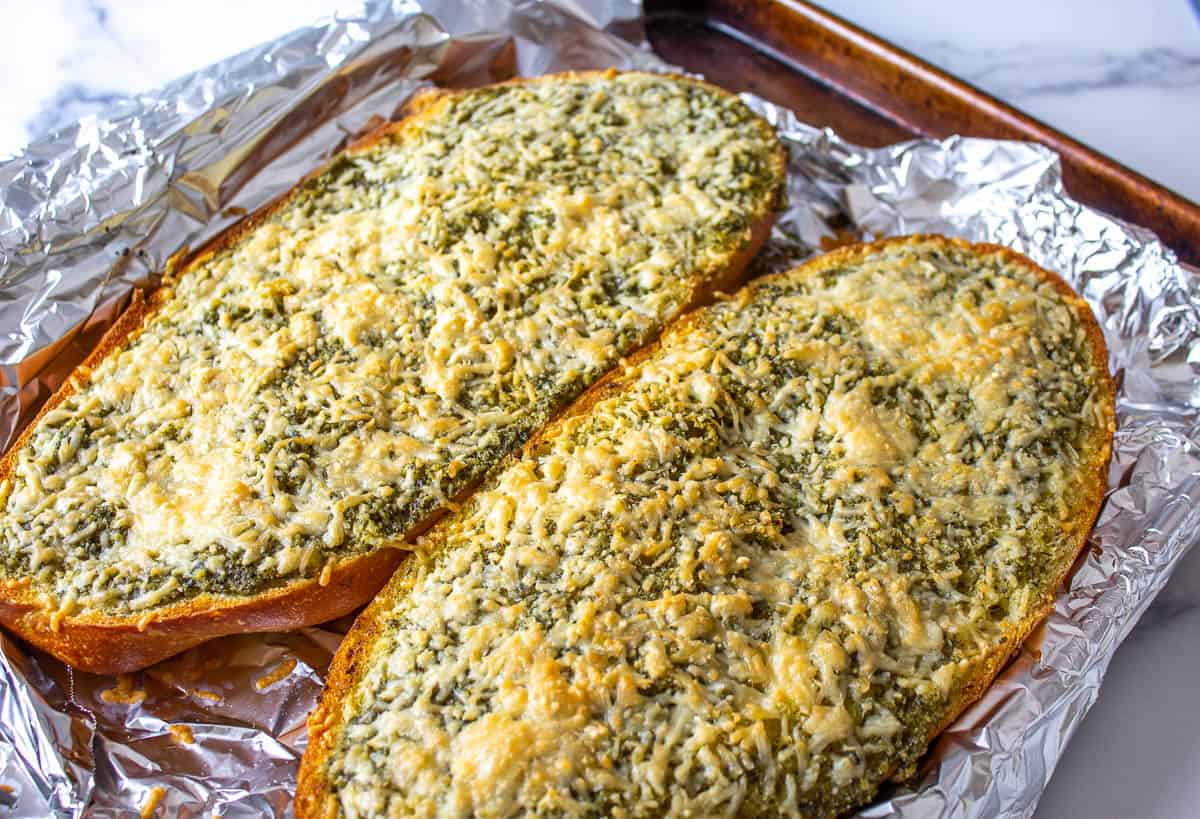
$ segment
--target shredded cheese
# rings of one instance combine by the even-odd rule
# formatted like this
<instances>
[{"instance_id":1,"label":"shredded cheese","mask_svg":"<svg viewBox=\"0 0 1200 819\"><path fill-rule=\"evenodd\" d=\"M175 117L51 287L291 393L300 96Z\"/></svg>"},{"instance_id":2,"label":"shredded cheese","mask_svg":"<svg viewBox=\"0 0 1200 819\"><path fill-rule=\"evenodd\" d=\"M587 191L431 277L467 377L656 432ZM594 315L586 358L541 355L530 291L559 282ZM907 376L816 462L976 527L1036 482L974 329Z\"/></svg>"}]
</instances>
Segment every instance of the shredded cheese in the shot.
<instances>
[{"instance_id":1,"label":"shredded cheese","mask_svg":"<svg viewBox=\"0 0 1200 819\"><path fill-rule=\"evenodd\" d=\"M995 255L934 241L895 244L845 267L808 269L764 280L734 300L708 309L623 378L624 385L497 476L424 544L425 562L385 590L369 614L379 626L370 644L356 646L358 673L333 711L335 740L322 772L342 816L835 816L869 800L883 780L910 768L995 646L1049 600L1089 522L1064 523L1096 479L1111 420L1081 316L1039 275Z\"/></svg>"},{"instance_id":2,"label":"shredded cheese","mask_svg":"<svg viewBox=\"0 0 1200 819\"><path fill-rule=\"evenodd\" d=\"M749 241L751 226L768 218L784 178L774 133L736 98L689 80L642 74L559 79L459 93L370 150L342 157L238 242L171 281L158 312L89 374L78 374L78 390L42 420L0 492L0 574L28 579L54 599L71 601L53 616L54 627L88 613L143 614L204 594L238 598L329 571L333 561L393 544L473 482L627 352L646 341Z\"/></svg>"}]
</instances>

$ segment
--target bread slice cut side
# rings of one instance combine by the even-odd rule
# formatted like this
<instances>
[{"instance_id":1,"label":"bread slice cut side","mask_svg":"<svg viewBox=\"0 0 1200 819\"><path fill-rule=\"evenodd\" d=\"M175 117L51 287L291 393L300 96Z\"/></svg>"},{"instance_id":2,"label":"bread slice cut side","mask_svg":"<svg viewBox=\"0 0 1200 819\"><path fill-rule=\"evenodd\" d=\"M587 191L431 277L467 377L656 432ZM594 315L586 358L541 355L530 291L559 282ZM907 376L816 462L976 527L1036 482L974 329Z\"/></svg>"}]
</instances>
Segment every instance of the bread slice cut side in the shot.
<instances>
[{"instance_id":1,"label":"bread slice cut side","mask_svg":"<svg viewBox=\"0 0 1200 819\"><path fill-rule=\"evenodd\" d=\"M79 668L100 673L134 670L220 634L299 627L348 613L371 598L401 559L403 548L561 408L628 353L651 341L670 318L736 283L768 233L783 194L784 150L770 127L730 94L698 81L661 74L599 72L551 76L418 100L410 116L362 140L271 206L210 243L157 291L135 302L0 462L0 618L9 629Z\"/></svg>"},{"instance_id":2,"label":"bread slice cut side","mask_svg":"<svg viewBox=\"0 0 1200 819\"><path fill-rule=\"evenodd\" d=\"M1057 277L1005 248L921 235L840 249L787 273L754 281L730 299L682 317L652 346L603 379L421 542L419 551L360 616L334 659L324 697L311 719L295 804L299 818L435 815L835 816L870 801L884 782L907 772L937 734L977 697L1051 606L1101 507L1114 427L1114 396L1102 335L1086 303Z\"/></svg>"}]
</instances>

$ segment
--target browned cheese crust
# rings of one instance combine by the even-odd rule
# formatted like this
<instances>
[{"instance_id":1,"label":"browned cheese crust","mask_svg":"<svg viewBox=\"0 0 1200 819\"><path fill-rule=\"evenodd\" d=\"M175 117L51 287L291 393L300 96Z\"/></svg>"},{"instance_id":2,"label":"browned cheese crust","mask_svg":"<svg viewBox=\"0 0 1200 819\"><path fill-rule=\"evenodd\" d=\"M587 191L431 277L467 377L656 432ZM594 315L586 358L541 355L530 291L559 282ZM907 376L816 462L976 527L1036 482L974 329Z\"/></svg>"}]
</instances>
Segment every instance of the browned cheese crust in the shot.
<instances>
[{"instance_id":1,"label":"browned cheese crust","mask_svg":"<svg viewBox=\"0 0 1200 819\"><path fill-rule=\"evenodd\" d=\"M80 669L101 673L119 673L139 669L211 638L234 633L291 629L322 622L347 614L370 600L405 557L406 543L429 528L436 519L469 493L488 470L485 464L469 481L453 486L451 494L385 545L329 557L319 570L275 584L253 595L198 594L168 605L152 606L141 612L113 612L100 609L63 612L28 575L0 578L0 622L31 643ZM405 119L379 127L261 211L252 214L188 256L181 269L165 277L164 286L144 297L140 291L90 356L45 405L0 462L0 485L6 486L3 501L7 505L17 457L26 449L48 415L87 385L93 370L137 339L172 296L172 288L256 236L257 232L306 194L308 183L319 182L348 157L361 156L418 140L427 123L451 111L458 100L477 92L427 92L419 95L405 111ZM687 295L630 336L636 344L651 339L668 319L739 283L746 265L768 236L782 192L786 153L772 133L762 166L769 179L751 223L719 265L706 258L695 267L671 272L687 285ZM728 93L694 79L609 71L559 74L501 84L485 91L524 85L534 88L592 81L601 92L609 82L618 94L621 81L672 84L704 90L715 98L732 99ZM680 231L704 230L703 218L681 222ZM769 126L750 116L757 124L749 127L769 133ZM612 362L615 346L605 353L604 371ZM557 409L550 406L536 412L551 418Z\"/></svg>"},{"instance_id":2,"label":"browned cheese crust","mask_svg":"<svg viewBox=\"0 0 1200 819\"><path fill-rule=\"evenodd\" d=\"M946 688L932 699L939 704L932 713L913 711L921 717L912 725L893 728L906 741L889 756L885 753L874 759L873 768L853 772L856 782L840 788L831 782L831 770L825 766L814 780L807 802L800 798L784 806L782 784L774 794L755 793L753 784L741 804L691 804L694 810L750 816L783 815L834 816L865 803L884 780L906 777L927 745L981 695L1033 630L1051 611L1058 592L1080 554L1101 507L1107 484L1107 473L1115 427L1115 388L1107 367L1107 355L1103 334L1086 302L1058 276L1035 265L1027 257L998 245L969 243L937 236L919 235L844 247L814 259L795 270L751 282L726 305L699 310L679 319L663 333L661 339L627 359L619 370L610 373L586 392L565 412L536 436L477 492L474 506L470 502L458 512L442 520L422 538L418 558L408 562L359 617L334 658L321 702L309 720L309 744L302 763L296 798L297 815L302 819L332 819L339 816L360 815L364 802L358 802L359 814L345 812L339 804L339 786L331 781L331 767L338 765L342 784L357 775L348 772L344 762L348 747L345 733L352 721L361 730L372 724L364 712L373 707L373 696L390 682L400 679L382 668L399 662L397 651L408 651L408 631L400 635L401 629L430 627L427 617L417 627L411 618L423 617L407 606L408 599L436 588L443 594L456 587L445 577L455 577L454 572L477 573L479 561L500 566L513 556L512 540L492 544L493 531L489 528L486 535L472 525L483 519L478 509L499 506L505 497L506 478L525 467L541 476L548 452L558 453L564 441L595 442L588 435L590 416L598 412L604 417L623 396L639 389L639 381L649 371L662 380L664 354L685 348L689 351L704 344L687 345L694 338L706 339L706 330L717 322L709 318L716 311L746 310L792 296L791 282L820 282L824 273L835 275L879 259L921 260L937 256L959 260L974 258L1007 276L1029 275L1030 279L1048 284L1059 296L1086 337L1082 354L1086 360L1086 372L1078 375L1089 395L1081 412L1089 415L1087 440L1083 440L1079 455L1078 474L1072 477L1071 514L1061 522L1061 539L1049 548L1039 571L1031 583L1031 596L1021 605L1026 614L1015 620L1004 620L1004 630L944 674L940 682ZM569 747L581 734L570 734L542 743L538 726L532 729L537 750L510 750L530 766L537 766L539 782L556 782L552 785L531 786L531 778L506 779L492 769L491 778L474 790L470 785L441 779L447 774L430 760L418 766L414 759L440 759L439 733L424 720L441 709L418 696L416 703L392 686L388 698L396 697L394 705L379 705L380 713L391 714L388 720L405 719L404 726L425 726L428 752L424 757L405 757L418 773L410 773L415 796L405 796L403 783L382 784L383 796L373 806L379 815L403 816L429 809L436 804L454 804L473 813L499 816L532 815L532 807L521 798L537 799L569 787L570 778L554 779L550 771L565 765L580 777L574 781L581 791L570 790L571 799L587 802L589 789L585 786L587 761L570 766L557 749ZM493 708L501 708L491 697L500 698L500 692L534 685L531 678L522 676L488 684L498 686L474 700L464 676L433 677L434 669L443 667L427 657L409 660L406 653L404 662L416 662L428 677L416 676L413 686L400 685L400 691L432 691L443 685L465 686L457 690L451 703L462 702L481 723ZM514 636L500 625L489 640L472 641L471 633L463 625L477 622L470 616L457 621L455 635L447 645L470 644L472 653L471 668L488 667L493 661L487 653L496 643ZM625 815L676 815L682 802L670 802L670 797L650 788L634 774L635 783L660 800L652 806L609 801L601 814L619 804ZM364 762L372 751L362 750L368 743L386 759L391 743L411 740L411 733L389 738L364 730L351 742L358 752L356 758L362 764L389 764ZM620 732L646 704L646 700L638 700L639 704L623 710L606 722L609 731ZM654 726L640 723L627 738L626 754L644 760L653 757L632 739L636 731L651 732ZM466 727L448 728L451 759L460 760L470 746L456 744L464 735ZM563 697L559 707L565 709L579 697L590 703L574 684L568 688L549 687ZM608 761L607 776L617 773L625 776L627 758ZM558 611L558 627L570 635L575 627L570 614ZM537 593L529 592L523 611L532 611L538 600ZM478 574L471 574L471 589L488 589ZM635 654L638 639L630 632L624 639L614 631L614 639L631 641ZM369 783L373 775L388 779L386 767L364 775ZM584 687L579 667L575 665L569 677ZM509 673L525 674L526 665L508 665ZM482 611L504 611L504 602L499 609L476 609L473 617L488 618ZM362 785L353 798L369 799L367 785ZM748 781L760 782L765 772L756 769ZM530 690L527 701L541 703L540 694ZM828 727L821 724L807 735L808 740ZM472 538L481 543L478 555L471 551ZM546 655L530 648L531 662ZM775 686L786 689L787 683L776 678ZM609 797L613 796L599 786L591 798L599 792ZM494 802L471 802L471 795ZM415 602L428 606L432 604L422 596ZM842 673L853 673L853 665L846 671L843 658ZM497 600L515 601L501 593ZM692 679L702 680L702 667ZM569 800L554 805L579 805ZM751 368L751 363L743 359L740 366ZM420 801L422 797L450 802ZM827 764L813 759L814 768ZM545 718L554 725L558 716ZM524 767L518 770L530 772L535 767ZM448 555L461 553L453 562ZM697 714L694 719L702 721L707 717ZM458 570L444 568L452 562ZM566 563L555 564L566 572ZM631 627L615 624L614 630ZM455 654L445 661L452 666ZM578 730L580 723L574 722L572 731ZM519 710L512 719L521 721ZM517 537L510 528L508 538ZM557 540L546 547L554 549ZM724 521L712 521L719 527ZM385 721L380 726L397 723Z\"/></svg>"}]
</instances>

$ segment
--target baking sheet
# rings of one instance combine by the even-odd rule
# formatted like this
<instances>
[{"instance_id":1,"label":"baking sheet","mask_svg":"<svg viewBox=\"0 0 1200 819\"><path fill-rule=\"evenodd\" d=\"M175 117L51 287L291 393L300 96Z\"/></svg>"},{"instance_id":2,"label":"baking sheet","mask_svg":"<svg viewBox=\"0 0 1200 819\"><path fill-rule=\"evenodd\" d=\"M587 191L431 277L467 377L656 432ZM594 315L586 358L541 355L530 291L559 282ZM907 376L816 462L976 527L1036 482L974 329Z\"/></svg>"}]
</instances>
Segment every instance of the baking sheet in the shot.
<instances>
[{"instance_id":1,"label":"baking sheet","mask_svg":"<svg viewBox=\"0 0 1200 819\"><path fill-rule=\"evenodd\" d=\"M150 285L174 252L202 241L283 191L357 133L396 113L415 89L429 82L459 87L568 68L667 68L645 48L634 0L558 0L491 3L484 0L378 2L286 35L38 141L0 169L0 434L7 443L110 323L134 286ZM942 736L914 781L887 794L860 816L1029 816L1068 739L1094 700L1111 655L1200 533L1200 295L1196 280L1148 233L1072 201L1062 189L1057 158L1045 148L1021 143L955 138L865 150L748 95L790 146L790 206L756 267L781 270L847 233L867 238L927 230L1010 245L1064 276L1086 297L1103 325L1119 387L1117 435L1108 498L1085 556L1048 622L983 698ZM0 802L12 816L135 816L153 804L161 816L288 816L307 715L320 693L322 675L348 621L286 634L250 635L216 640L134 676L111 678L79 673L7 637L0 638Z\"/></svg>"}]
</instances>

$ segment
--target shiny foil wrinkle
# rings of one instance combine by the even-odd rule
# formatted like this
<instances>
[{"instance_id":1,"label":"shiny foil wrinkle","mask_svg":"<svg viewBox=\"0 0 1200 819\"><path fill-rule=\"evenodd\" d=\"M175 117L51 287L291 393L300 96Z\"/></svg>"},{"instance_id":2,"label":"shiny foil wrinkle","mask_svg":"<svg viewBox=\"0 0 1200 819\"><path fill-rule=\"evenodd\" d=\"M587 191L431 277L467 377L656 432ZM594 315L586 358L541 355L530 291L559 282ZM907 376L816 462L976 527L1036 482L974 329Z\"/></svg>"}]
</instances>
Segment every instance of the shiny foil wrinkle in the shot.
<instances>
[{"instance_id":1,"label":"shiny foil wrinkle","mask_svg":"<svg viewBox=\"0 0 1200 819\"><path fill-rule=\"evenodd\" d=\"M151 285L181 249L193 248L280 194L355 136L398 113L415 90L426 85L468 86L553 71L607 67L669 69L644 45L638 0L395 0L370 2L230 58L32 143L0 166L0 435L6 447L127 303L133 287ZM1011 246L1065 277L1089 301L1104 330L1118 389L1118 421L1108 496L1084 556L1049 619L982 698L942 735L913 780L888 792L859 817L1029 817L1069 738L1094 702L1110 658L1200 533L1200 282L1148 232L1082 205L1065 194L1057 156L1035 144L952 137L864 150L761 99L744 98L771 122L790 149L788 208L756 265L758 273L790 266L835 241L930 231ZM220 638L135 675L113 678L81 673L0 635L0 807L10 817L132 817L156 802L158 816L287 817L305 741L304 718L320 696L322 675L349 621L287 633Z\"/></svg>"}]
</instances>

